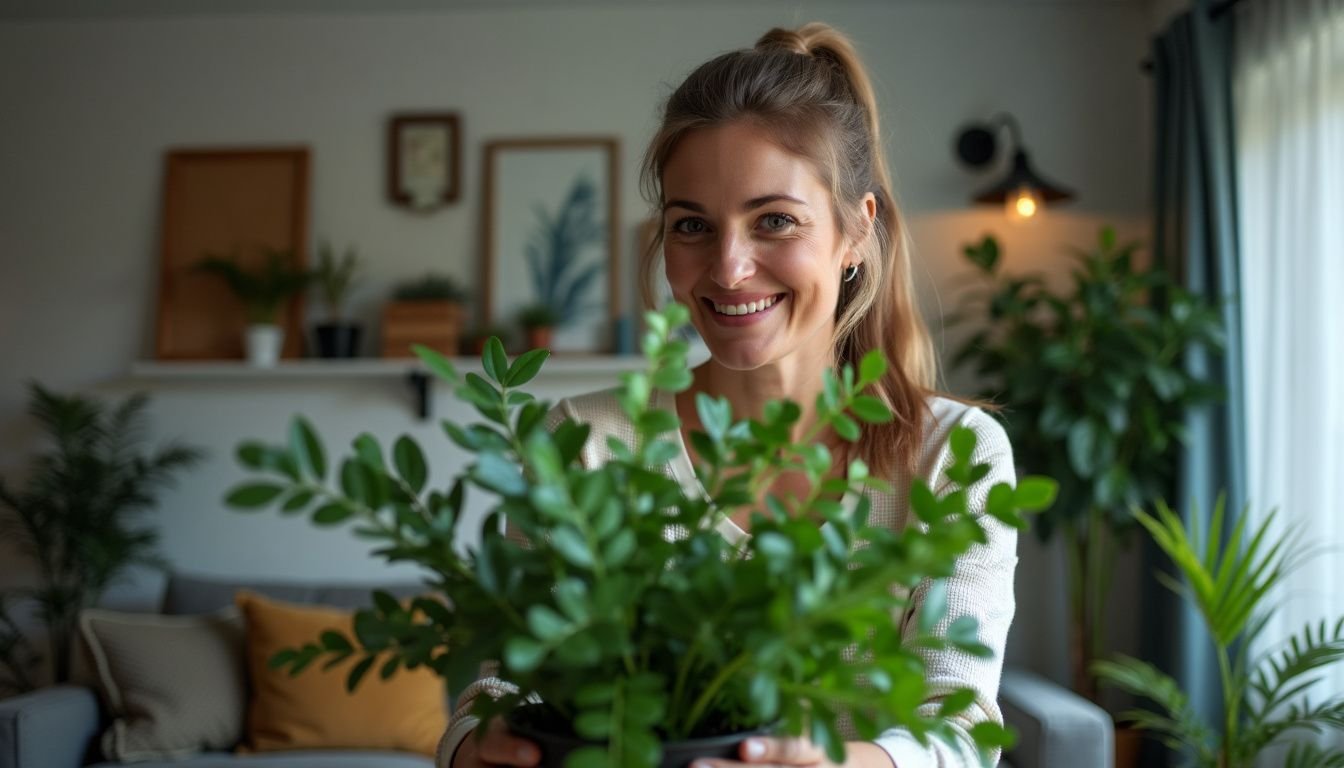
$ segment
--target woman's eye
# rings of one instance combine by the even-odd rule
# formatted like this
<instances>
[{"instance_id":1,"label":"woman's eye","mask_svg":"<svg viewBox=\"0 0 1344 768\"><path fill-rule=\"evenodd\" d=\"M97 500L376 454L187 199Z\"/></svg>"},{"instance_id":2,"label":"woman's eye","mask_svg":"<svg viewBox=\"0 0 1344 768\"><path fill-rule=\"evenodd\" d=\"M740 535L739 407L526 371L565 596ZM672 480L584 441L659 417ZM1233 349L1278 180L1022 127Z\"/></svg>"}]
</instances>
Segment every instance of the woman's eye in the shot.
<instances>
[{"instance_id":1,"label":"woman's eye","mask_svg":"<svg viewBox=\"0 0 1344 768\"><path fill-rule=\"evenodd\" d=\"M787 214L777 213L771 213L765 215L762 220L766 223L767 228L776 231L781 231L797 223L795 219Z\"/></svg>"},{"instance_id":2,"label":"woman's eye","mask_svg":"<svg viewBox=\"0 0 1344 768\"><path fill-rule=\"evenodd\" d=\"M684 218L672 224L672 231L684 234L698 234L703 232L704 222L697 218Z\"/></svg>"}]
</instances>

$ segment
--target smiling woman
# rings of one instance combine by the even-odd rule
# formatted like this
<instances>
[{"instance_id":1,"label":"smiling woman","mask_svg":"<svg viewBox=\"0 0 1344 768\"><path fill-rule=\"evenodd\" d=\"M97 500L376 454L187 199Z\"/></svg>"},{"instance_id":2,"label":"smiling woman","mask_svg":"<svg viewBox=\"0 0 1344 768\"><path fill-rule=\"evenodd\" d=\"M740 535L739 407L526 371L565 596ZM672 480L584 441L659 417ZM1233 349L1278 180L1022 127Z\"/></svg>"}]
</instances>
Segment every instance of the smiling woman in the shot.
<instances>
[{"instance_id":1,"label":"smiling woman","mask_svg":"<svg viewBox=\"0 0 1344 768\"><path fill-rule=\"evenodd\" d=\"M762 418L772 400L801 405L790 439L812 434L830 449L830 478L845 480L851 466L866 466L902 491L872 493L868 524L894 532L921 525L904 491L916 477L936 489L945 488L952 455L948 435L961 426L977 436L973 463L985 465L964 494L971 514L982 517L993 485L1014 483L1012 452L1001 427L980 408L934 390L935 367L930 339L914 301L906 230L892 194L872 86L848 38L825 24L809 24L797 30L770 29L753 48L724 53L694 70L669 98L644 160L644 191L661 223L640 263L645 304L654 307L654 283L660 254L673 298L690 309L691 321L711 352L686 391L658 394L654 407L676 415L676 455L666 469L690 496L709 498L697 472L696 439L705 430L699 405L727 400L734 418ZM895 619L904 639L924 660L929 694L918 713L925 718L951 717L955 739L925 743L901 727L878 733L859 711L845 734L847 766L980 766L974 734L1003 724L996 701L1007 629L1012 619L1016 532L986 517L984 540L961 556L942 590L926 579L912 593L910 609ZM469 714L474 696L509 691L507 683L488 677L462 692L457 716L440 748L440 766L536 765L537 748L492 721L477 740L465 737L480 724ZM848 365L857 370L865 353L879 349L892 364L869 390L891 414L861 428L854 420L831 418L813 404L827 400L824 371ZM581 458L586 467L601 466L615 457L610 446L635 430L612 390L561 400L547 420L553 428L567 420L590 427ZM950 647L924 648L913 645L925 601L976 619L988 657L973 656ZM753 738L743 743L739 757L750 764L827 765L825 755L807 739ZM802 472L782 473L757 500L802 498L812 489ZM753 535L749 508L715 527L733 544ZM733 761L697 759L695 766L726 768ZM838 509L854 500L832 499Z\"/></svg>"}]
</instances>

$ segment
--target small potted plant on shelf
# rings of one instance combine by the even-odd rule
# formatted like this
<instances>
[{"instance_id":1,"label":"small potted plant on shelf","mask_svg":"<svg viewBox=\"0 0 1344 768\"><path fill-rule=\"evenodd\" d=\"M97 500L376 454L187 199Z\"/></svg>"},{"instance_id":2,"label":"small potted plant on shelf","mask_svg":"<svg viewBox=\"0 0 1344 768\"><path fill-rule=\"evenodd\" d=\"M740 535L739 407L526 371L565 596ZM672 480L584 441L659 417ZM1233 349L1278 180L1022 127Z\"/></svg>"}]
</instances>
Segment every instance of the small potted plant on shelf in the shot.
<instances>
[{"instance_id":1,"label":"small potted plant on shelf","mask_svg":"<svg viewBox=\"0 0 1344 768\"><path fill-rule=\"evenodd\" d=\"M262 247L264 262L259 268L250 269L242 264L236 252L228 257L210 254L196 263L197 269L217 276L226 282L232 291L245 307L248 323L245 336L247 360L252 366L263 367L274 366L278 360L284 341L284 328L278 323L281 311L289 300L302 292L310 282L311 274L297 263L292 251Z\"/></svg>"},{"instance_id":2,"label":"small potted plant on shelf","mask_svg":"<svg viewBox=\"0 0 1344 768\"><path fill-rule=\"evenodd\" d=\"M542 303L525 306L519 313L518 318L525 334L527 346L534 349L550 348L553 332L560 315L549 305Z\"/></svg>"},{"instance_id":3,"label":"small potted plant on shelf","mask_svg":"<svg viewBox=\"0 0 1344 768\"><path fill-rule=\"evenodd\" d=\"M330 243L323 241L318 250L318 262L314 272L314 279L327 312L326 321L314 326L317 356L323 358L351 358L357 356L362 326L346 317L346 302L359 269L359 262L356 250L353 246L348 247L343 255L338 259Z\"/></svg>"},{"instance_id":4,"label":"small potted plant on shelf","mask_svg":"<svg viewBox=\"0 0 1344 768\"><path fill-rule=\"evenodd\" d=\"M383 311L382 352L383 357L413 357L412 345L420 344L446 355L453 355L457 351L462 323L465 292L452 277L431 272L417 279L400 284L395 288L392 301L387 304Z\"/></svg>"},{"instance_id":5,"label":"small potted plant on shelf","mask_svg":"<svg viewBox=\"0 0 1344 768\"><path fill-rule=\"evenodd\" d=\"M262 476L231 490L226 503L245 510L275 504L291 514L311 509L315 525L357 523L360 534L385 543L380 555L425 568L432 593L404 604L382 592L356 617L354 637L332 630L271 660L295 674L321 659L328 665L355 660L346 683L354 688L372 668L390 676L400 668L430 667L458 691L475 678L482 661L497 660L520 694L475 698L472 710L483 719L497 714L543 744L543 765L573 768L684 766L689 756L733 754L743 734L763 728L808 736L839 763L845 755L837 724L846 712L863 739L900 724L920 739L953 738L949 722L972 705L971 690L946 691L937 712L920 711L930 692L921 651L949 647L983 658L974 617L948 616L947 600L925 599L912 642L892 620L910 606L912 588L931 579L936 596L959 555L985 537L981 518L968 515L966 489L990 469L971 462L975 434L960 428L949 439L953 456L942 497L918 479L910 487L911 510L922 523L896 530L868 525L869 489L891 490L856 459L843 479L825 479L833 461L827 446L811 438L828 425L857 440L859 423L889 420L892 414L865 389L886 371L880 352L826 376L815 428L801 441L791 436L802 409L787 400L765 404L763 419L734 421L727 401L700 395L696 404L705 431L692 434L707 495L689 492L665 470L677 447L666 435L680 427L677 414L651 405L653 391L682 392L691 382L686 343L671 335L689 316L684 306L648 314L644 371L623 375L618 400L635 428L634 442L608 441L616 460L586 469L578 457L590 434L588 425L548 419L551 408L522 389L540 370L549 353L535 349L509 361L499 340L491 339L481 360L486 375L460 375L443 356L419 346L421 361L482 414L479 424L442 423L448 437L473 458L447 485L431 485L425 453L411 436L398 437L388 454L371 434L356 437L353 454L329 468L323 443L305 419L295 418L285 444L245 443L237 453L242 464ZM1017 527L1026 526L1021 511L1048 506L1054 491L1049 479L1029 477L988 491L987 515ZM467 488L495 499L480 526L480 547L465 550L457 541ZM713 527L723 517L751 508L751 537L734 546ZM763 494L785 472L799 472L810 481L803 496ZM1010 736L996 723L980 723L969 734L984 749L1005 744ZM535 692L543 703L524 707L526 694Z\"/></svg>"}]
</instances>

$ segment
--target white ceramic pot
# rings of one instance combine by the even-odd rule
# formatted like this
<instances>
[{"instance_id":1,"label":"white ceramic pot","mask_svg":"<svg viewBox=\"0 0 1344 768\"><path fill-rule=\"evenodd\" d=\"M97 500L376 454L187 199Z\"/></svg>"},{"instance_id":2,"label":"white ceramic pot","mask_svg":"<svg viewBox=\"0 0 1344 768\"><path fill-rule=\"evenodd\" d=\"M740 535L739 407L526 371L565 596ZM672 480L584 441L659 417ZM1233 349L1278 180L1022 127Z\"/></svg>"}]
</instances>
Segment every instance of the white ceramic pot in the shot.
<instances>
[{"instance_id":1,"label":"white ceramic pot","mask_svg":"<svg viewBox=\"0 0 1344 768\"><path fill-rule=\"evenodd\" d=\"M246 348L248 364L257 367L274 367L279 359L284 337L284 331L280 326L271 324L256 324L248 326L246 333Z\"/></svg>"}]
</instances>

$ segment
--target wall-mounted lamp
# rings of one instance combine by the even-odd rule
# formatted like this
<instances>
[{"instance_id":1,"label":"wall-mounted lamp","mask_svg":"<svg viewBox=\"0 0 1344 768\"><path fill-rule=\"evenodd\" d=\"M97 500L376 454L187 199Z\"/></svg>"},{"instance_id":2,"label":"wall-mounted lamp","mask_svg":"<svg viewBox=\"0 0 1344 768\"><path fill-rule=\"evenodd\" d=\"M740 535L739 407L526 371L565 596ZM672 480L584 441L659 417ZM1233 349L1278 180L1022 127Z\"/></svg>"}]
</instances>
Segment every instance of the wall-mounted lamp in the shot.
<instances>
[{"instance_id":1,"label":"wall-mounted lamp","mask_svg":"<svg viewBox=\"0 0 1344 768\"><path fill-rule=\"evenodd\" d=\"M1043 205L1071 200L1074 196L1072 191L1044 179L1032 167L1027 153L1022 144L1019 126L1014 118L1005 112L984 123L972 123L963 128L957 136L956 151L960 160L973 168L982 168L992 162L997 153L998 142L996 135L1001 128L1008 127L1013 152L1011 165L1005 176L998 182L975 194L972 198L974 202L1003 204L1009 217L1018 220L1026 220L1034 216Z\"/></svg>"}]
</instances>

